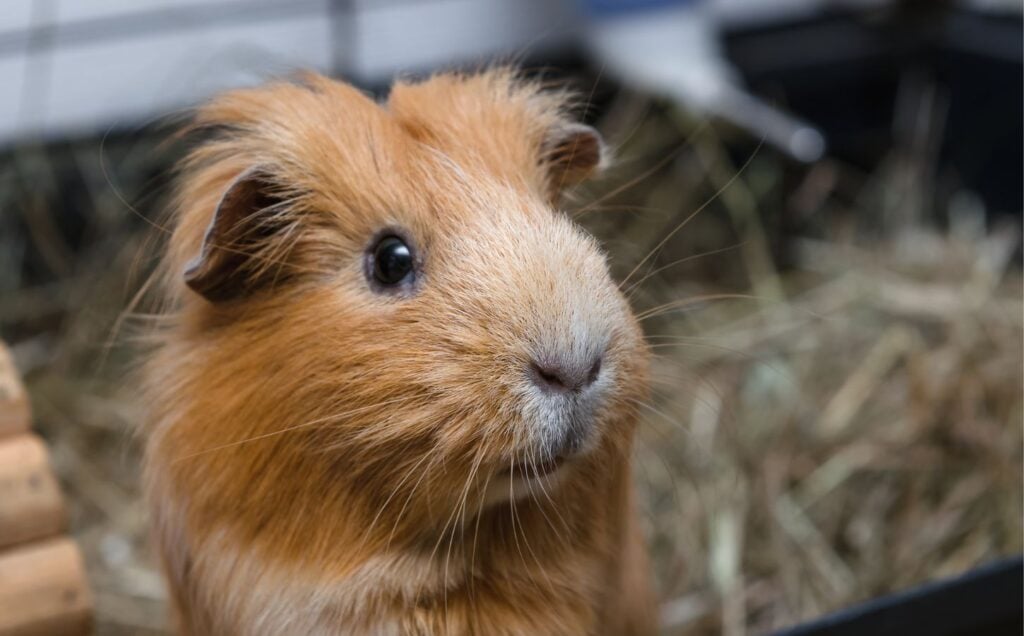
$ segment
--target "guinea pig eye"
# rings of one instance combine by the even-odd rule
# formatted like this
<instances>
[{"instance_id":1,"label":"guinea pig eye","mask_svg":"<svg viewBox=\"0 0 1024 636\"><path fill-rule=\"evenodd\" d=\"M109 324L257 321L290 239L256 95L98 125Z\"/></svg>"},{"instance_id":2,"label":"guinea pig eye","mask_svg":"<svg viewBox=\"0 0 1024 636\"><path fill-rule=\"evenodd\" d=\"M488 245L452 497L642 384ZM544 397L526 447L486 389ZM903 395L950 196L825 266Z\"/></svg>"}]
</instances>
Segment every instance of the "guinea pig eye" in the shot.
<instances>
[{"instance_id":1,"label":"guinea pig eye","mask_svg":"<svg viewBox=\"0 0 1024 636\"><path fill-rule=\"evenodd\" d=\"M403 240L390 234L380 239L372 250L372 275L374 280L382 286L393 287L409 280L413 274L414 264L414 258L412 250Z\"/></svg>"}]
</instances>

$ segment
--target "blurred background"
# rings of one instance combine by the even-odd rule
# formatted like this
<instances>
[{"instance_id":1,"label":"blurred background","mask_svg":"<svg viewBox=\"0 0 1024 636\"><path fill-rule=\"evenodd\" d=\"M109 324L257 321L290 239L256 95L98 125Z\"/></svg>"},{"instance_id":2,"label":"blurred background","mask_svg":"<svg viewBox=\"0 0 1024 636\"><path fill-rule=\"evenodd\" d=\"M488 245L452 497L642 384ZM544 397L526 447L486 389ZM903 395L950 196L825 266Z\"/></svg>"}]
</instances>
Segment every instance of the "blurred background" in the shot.
<instances>
[{"instance_id":1,"label":"blurred background","mask_svg":"<svg viewBox=\"0 0 1024 636\"><path fill-rule=\"evenodd\" d=\"M0 14L0 329L29 388L37 430L45 439L69 503L71 532L82 548L95 600L98 634L166 634L165 593L147 541L138 485L137 403L132 368L148 325L144 305L130 307L153 265L161 234L152 226L166 205L172 166L184 150L168 139L196 102L222 90L312 67L383 96L393 76L505 60L520 64L527 73L570 84L585 98L581 116L601 130L617 158L605 177L573 194L568 210L603 242L657 354L655 393L642 431L637 473L667 634L769 633L881 595L970 570L1022 550L1022 136L1022 4L1015 0L3 0Z\"/></svg>"}]
</instances>

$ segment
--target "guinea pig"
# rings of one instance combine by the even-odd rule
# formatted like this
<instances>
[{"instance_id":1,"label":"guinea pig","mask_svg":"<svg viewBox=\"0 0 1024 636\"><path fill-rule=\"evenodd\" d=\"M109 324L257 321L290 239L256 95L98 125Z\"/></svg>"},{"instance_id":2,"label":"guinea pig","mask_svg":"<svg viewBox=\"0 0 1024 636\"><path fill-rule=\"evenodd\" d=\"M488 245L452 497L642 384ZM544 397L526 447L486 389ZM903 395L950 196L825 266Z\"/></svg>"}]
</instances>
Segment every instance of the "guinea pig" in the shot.
<instances>
[{"instance_id":1,"label":"guinea pig","mask_svg":"<svg viewBox=\"0 0 1024 636\"><path fill-rule=\"evenodd\" d=\"M649 352L626 299L612 279L600 246L557 208L564 189L595 173L605 160L605 147L596 131L572 120L572 96L500 68L474 74L440 74L419 82L396 82L385 103L377 103L349 85L314 75L226 93L197 110L191 128L203 132L181 168L160 282L164 318L145 370L146 429L145 484L153 528L180 634L466 634L497 635L643 634L657 631L647 560L633 501L630 455L640 407L647 396Z\"/></svg>"}]
</instances>

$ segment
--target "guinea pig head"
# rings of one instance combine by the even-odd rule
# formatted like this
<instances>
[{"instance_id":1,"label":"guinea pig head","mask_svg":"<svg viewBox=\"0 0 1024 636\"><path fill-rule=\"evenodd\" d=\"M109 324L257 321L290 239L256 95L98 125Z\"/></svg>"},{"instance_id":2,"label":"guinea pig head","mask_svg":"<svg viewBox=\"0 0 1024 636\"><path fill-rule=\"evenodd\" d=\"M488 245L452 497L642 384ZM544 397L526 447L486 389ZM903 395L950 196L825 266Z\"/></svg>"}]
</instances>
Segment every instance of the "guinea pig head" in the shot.
<instances>
[{"instance_id":1,"label":"guinea pig head","mask_svg":"<svg viewBox=\"0 0 1024 636\"><path fill-rule=\"evenodd\" d=\"M420 83L399 83L381 105L348 86L317 77L226 94L200 111L197 126L211 129L211 138L194 150L185 169L168 267L178 320L151 373L157 422L150 456L163 461L197 514L263 532L278 524L278 535L308 535L308 515L338 515L338 528L357 514L386 530L439 527L460 507L481 512L499 503L572 489L580 497L629 454L637 407L646 393L647 352L627 302L610 277L600 246L556 207L562 190L599 170L605 150L596 132L571 120L566 97L499 70L472 76L441 75Z\"/></svg>"}]
</instances>

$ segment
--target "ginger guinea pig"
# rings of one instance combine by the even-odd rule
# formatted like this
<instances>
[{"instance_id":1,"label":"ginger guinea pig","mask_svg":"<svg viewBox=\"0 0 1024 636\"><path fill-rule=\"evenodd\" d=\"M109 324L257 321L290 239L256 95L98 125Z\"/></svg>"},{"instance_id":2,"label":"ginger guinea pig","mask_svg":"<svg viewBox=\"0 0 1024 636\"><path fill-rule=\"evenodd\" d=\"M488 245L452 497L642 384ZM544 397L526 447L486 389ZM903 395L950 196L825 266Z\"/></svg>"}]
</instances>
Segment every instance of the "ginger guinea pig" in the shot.
<instances>
[{"instance_id":1,"label":"ginger guinea pig","mask_svg":"<svg viewBox=\"0 0 1024 636\"><path fill-rule=\"evenodd\" d=\"M145 467L148 500L180 634L466 634L499 635L645 634L656 631L646 559L632 504L630 457L639 408L647 393L648 352L639 328L596 243L556 208L561 189L590 175L602 164L602 143L595 131L570 119L568 97L499 69L475 75L441 74L419 83L397 83L385 103L376 103L348 85L315 76L227 93L198 110L194 126L209 133L183 165L164 271L165 324L146 372L148 422Z\"/></svg>"}]
</instances>

